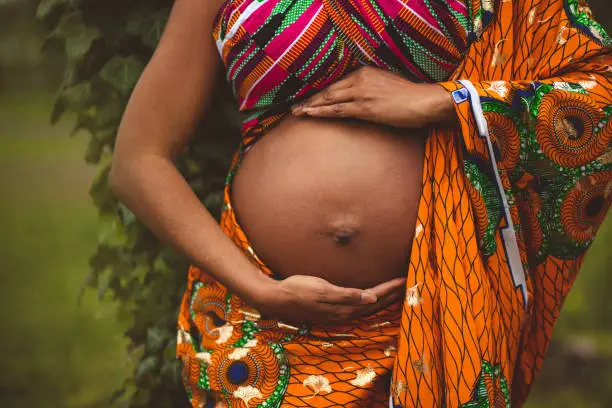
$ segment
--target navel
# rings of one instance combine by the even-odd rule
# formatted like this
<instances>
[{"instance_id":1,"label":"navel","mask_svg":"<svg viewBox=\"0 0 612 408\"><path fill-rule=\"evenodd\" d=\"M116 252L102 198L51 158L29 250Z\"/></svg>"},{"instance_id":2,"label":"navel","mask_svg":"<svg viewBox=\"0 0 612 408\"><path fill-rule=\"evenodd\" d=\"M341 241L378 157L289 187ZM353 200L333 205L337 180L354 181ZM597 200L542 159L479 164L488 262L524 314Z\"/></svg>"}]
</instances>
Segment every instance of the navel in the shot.
<instances>
[{"instance_id":1,"label":"navel","mask_svg":"<svg viewBox=\"0 0 612 408\"><path fill-rule=\"evenodd\" d=\"M349 246L356 238L360 232L358 218L352 214L343 214L339 215L335 215L332 220L328 225L328 229L324 235L331 237L335 244L339 246Z\"/></svg>"},{"instance_id":2,"label":"navel","mask_svg":"<svg viewBox=\"0 0 612 408\"><path fill-rule=\"evenodd\" d=\"M335 232L333 238L336 244L340 246L345 246L350 244L355 234L354 233L346 232Z\"/></svg>"}]
</instances>

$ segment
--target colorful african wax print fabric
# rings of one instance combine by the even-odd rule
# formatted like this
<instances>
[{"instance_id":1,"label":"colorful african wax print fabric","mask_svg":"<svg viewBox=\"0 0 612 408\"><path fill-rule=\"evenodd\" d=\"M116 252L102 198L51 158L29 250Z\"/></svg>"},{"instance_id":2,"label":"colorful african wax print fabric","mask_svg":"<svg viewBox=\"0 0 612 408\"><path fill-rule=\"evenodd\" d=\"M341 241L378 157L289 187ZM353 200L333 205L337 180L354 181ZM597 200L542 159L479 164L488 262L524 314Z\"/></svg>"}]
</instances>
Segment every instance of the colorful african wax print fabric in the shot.
<instances>
[{"instance_id":1,"label":"colorful african wax print fabric","mask_svg":"<svg viewBox=\"0 0 612 408\"><path fill-rule=\"evenodd\" d=\"M477 36L452 81L441 83L453 96L460 123L460 131L434 130L427 141L422 193L408 276L408 287L418 285L417 302L405 302L392 384L392 405L398 407L522 407L545 357L559 313L587 251L612 202L612 40L592 16L587 4L573 0L475 1L470 13Z\"/></svg>"},{"instance_id":2,"label":"colorful african wax print fabric","mask_svg":"<svg viewBox=\"0 0 612 408\"><path fill-rule=\"evenodd\" d=\"M226 70L227 78L238 101L240 110L248 115L243 124L245 143L249 144L288 112L291 103L313 94L362 65L369 64L400 73L416 82L430 82L445 81L460 63L467 49L471 23L463 0L233 0L225 3L218 12L214 24L213 35Z\"/></svg>"},{"instance_id":3,"label":"colorful african wax print fabric","mask_svg":"<svg viewBox=\"0 0 612 408\"><path fill-rule=\"evenodd\" d=\"M179 318L177 355L183 362L183 376L193 407L414 407L477 408L522 406L545 357L555 323L585 254L612 202L612 42L585 4L576 0L475 0L462 10L461 3L427 0L350 0L238 1L225 3L218 14L214 34L242 111L251 113L243 125L243 139L227 179L221 227L264 273L272 274L253 251L232 210L229 193L233 175L247 147L288 112L288 104L308 96L361 65L370 64L403 73L411 80L441 83L454 99L460 124L457 129L432 129L426 145L422 189L404 303L359 321L340 326L294 328L262 316L193 265ZM446 38L444 47L455 59L436 51L431 54L417 52L414 37L431 41L417 43L429 50ZM444 35L431 38L429 19L416 11L423 3ZM399 20L413 23L410 30Z\"/></svg>"}]
</instances>

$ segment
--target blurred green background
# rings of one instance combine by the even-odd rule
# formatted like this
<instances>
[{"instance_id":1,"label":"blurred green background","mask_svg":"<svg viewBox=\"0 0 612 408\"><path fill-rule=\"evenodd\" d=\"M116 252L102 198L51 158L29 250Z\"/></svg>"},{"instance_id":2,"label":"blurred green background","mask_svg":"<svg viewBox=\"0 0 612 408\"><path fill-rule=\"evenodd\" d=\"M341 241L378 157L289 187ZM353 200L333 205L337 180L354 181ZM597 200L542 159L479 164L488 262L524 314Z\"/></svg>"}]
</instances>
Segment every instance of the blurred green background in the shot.
<instances>
[{"instance_id":1,"label":"blurred green background","mask_svg":"<svg viewBox=\"0 0 612 408\"><path fill-rule=\"evenodd\" d=\"M116 318L116 305L108 300L98 300L96 292L87 290L79 303L79 293L88 268L88 257L94 252L98 239L98 219L88 193L94 171L83 160L87 139L82 133L69 138L74 122L74 117L66 117L54 128L48 124L55 92L64 66L61 57L50 52L40 53L46 30L35 19L36 0L0 0L0 270L2 279L0 283L0 407L91 408L108 406L108 398L132 370L133 362L125 350L127 343L122 334L127 325ZM591 250L559 321L550 353L527 406L531 408L579 408L612 407L612 303L608 298L612 287L612 216L608 218ZM605 7L610 0L592 0L591 4L599 20L609 29L612 25L612 13Z\"/></svg>"}]
</instances>

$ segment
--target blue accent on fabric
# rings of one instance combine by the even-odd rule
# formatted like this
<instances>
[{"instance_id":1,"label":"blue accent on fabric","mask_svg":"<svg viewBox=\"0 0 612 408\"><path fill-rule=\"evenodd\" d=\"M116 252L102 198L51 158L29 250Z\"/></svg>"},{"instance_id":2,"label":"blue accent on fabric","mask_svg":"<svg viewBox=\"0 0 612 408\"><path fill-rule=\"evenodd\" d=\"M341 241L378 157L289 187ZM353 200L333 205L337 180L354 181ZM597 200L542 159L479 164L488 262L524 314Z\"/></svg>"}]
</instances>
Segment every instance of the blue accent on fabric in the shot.
<instances>
[{"instance_id":1,"label":"blue accent on fabric","mask_svg":"<svg viewBox=\"0 0 612 408\"><path fill-rule=\"evenodd\" d=\"M229 382L236 385L244 383L248 379L249 375L249 369L247 365L242 361L235 361L228 367L227 374L227 378Z\"/></svg>"},{"instance_id":2,"label":"blue accent on fabric","mask_svg":"<svg viewBox=\"0 0 612 408\"><path fill-rule=\"evenodd\" d=\"M456 104L459 104L464 102L468 99L469 95L469 91L464 87L463 88L453 91L451 94Z\"/></svg>"}]
</instances>

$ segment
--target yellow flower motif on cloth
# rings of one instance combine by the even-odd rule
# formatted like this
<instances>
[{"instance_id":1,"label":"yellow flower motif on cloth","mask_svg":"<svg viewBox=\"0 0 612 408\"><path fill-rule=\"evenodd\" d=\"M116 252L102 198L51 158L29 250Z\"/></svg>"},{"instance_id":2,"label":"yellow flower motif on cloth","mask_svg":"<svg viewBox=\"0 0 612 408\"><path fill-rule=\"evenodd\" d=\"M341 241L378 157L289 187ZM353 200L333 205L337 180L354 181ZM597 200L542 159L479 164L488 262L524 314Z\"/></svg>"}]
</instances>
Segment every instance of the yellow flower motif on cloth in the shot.
<instances>
[{"instance_id":1,"label":"yellow flower motif on cloth","mask_svg":"<svg viewBox=\"0 0 612 408\"><path fill-rule=\"evenodd\" d=\"M569 27L565 25L561 25L557 34L556 39L557 43L560 45L564 45L567 41L567 35L563 34L566 33L564 32L570 29Z\"/></svg>"},{"instance_id":2,"label":"yellow flower motif on cloth","mask_svg":"<svg viewBox=\"0 0 612 408\"><path fill-rule=\"evenodd\" d=\"M535 18L537 7L534 7L529 11L528 16L528 24L531 25L535 20Z\"/></svg>"},{"instance_id":3,"label":"yellow flower motif on cloth","mask_svg":"<svg viewBox=\"0 0 612 408\"><path fill-rule=\"evenodd\" d=\"M375 370L371 367L367 367L357 371L356 374L356 378L350 381L351 384L355 386L362 387L367 385L372 382L376 375Z\"/></svg>"},{"instance_id":4,"label":"yellow flower motif on cloth","mask_svg":"<svg viewBox=\"0 0 612 408\"><path fill-rule=\"evenodd\" d=\"M558 81L553 83L553 88L556 89L566 91L571 91L573 90L571 86L568 82L567 82Z\"/></svg>"},{"instance_id":5,"label":"yellow flower motif on cloth","mask_svg":"<svg viewBox=\"0 0 612 408\"><path fill-rule=\"evenodd\" d=\"M508 87L506 81L492 81L489 88L486 90L491 90L495 92L503 98L508 94Z\"/></svg>"},{"instance_id":6,"label":"yellow flower motif on cloth","mask_svg":"<svg viewBox=\"0 0 612 408\"><path fill-rule=\"evenodd\" d=\"M384 352L385 356L390 357L392 353L393 352L397 351L397 348L395 346L391 345L384 350Z\"/></svg>"},{"instance_id":7,"label":"yellow flower motif on cloth","mask_svg":"<svg viewBox=\"0 0 612 408\"><path fill-rule=\"evenodd\" d=\"M606 153L605 153L597 159L600 162L604 164L608 164L612 163L612 150Z\"/></svg>"},{"instance_id":8,"label":"yellow flower motif on cloth","mask_svg":"<svg viewBox=\"0 0 612 408\"><path fill-rule=\"evenodd\" d=\"M413 365L417 371L421 374L425 374L429 371L429 367L426 361L424 356L421 356L421 358L413 361Z\"/></svg>"},{"instance_id":9,"label":"yellow flower motif on cloth","mask_svg":"<svg viewBox=\"0 0 612 408\"><path fill-rule=\"evenodd\" d=\"M371 328L378 328L388 326L392 324L390 321L384 321L382 322L370 325Z\"/></svg>"},{"instance_id":10,"label":"yellow flower motif on cloth","mask_svg":"<svg viewBox=\"0 0 612 408\"><path fill-rule=\"evenodd\" d=\"M233 352L228 355L229 359L234 360L239 360L243 358L248 354L250 350L249 348L245 348L239 347L240 348L235 348Z\"/></svg>"},{"instance_id":11,"label":"yellow flower motif on cloth","mask_svg":"<svg viewBox=\"0 0 612 408\"><path fill-rule=\"evenodd\" d=\"M322 392L330 393L332 390L328 379L321 375L311 375L303 381L303 385L312 389L314 393L311 397L315 396Z\"/></svg>"},{"instance_id":12,"label":"yellow flower motif on cloth","mask_svg":"<svg viewBox=\"0 0 612 408\"><path fill-rule=\"evenodd\" d=\"M253 309L240 309L239 311L243 314L246 320L255 321L259 321L257 320L261 319L261 314L255 310Z\"/></svg>"},{"instance_id":13,"label":"yellow flower motif on cloth","mask_svg":"<svg viewBox=\"0 0 612 408\"><path fill-rule=\"evenodd\" d=\"M295 331L299 331L299 328L291 325L280 322L278 322L277 325L279 328L289 330Z\"/></svg>"},{"instance_id":14,"label":"yellow flower motif on cloth","mask_svg":"<svg viewBox=\"0 0 612 408\"><path fill-rule=\"evenodd\" d=\"M418 238L419 236L422 232L424 228L422 224L419 223L416 227L415 230L415 238Z\"/></svg>"},{"instance_id":15,"label":"yellow flower motif on cloth","mask_svg":"<svg viewBox=\"0 0 612 408\"><path fill-rule=\"evenodd\" d=\"M399 380L398 381L393 383L392 385L393 391L396 395L401 393L405 391L408 387L407 386L403 381Z\"/></svg>"},{"instance_id":16,"label":"yellow flower motif on cloth","mask_svg":"<svg viewBox=\"0 0 612 408\"><path fill-rule=\"evenodd\" d=\"M505 40L505 38L498 41L495 46L493 56L491 60L491 67L494 67L498 65L502 65L506 63L508 59L508 56L503 54L502 53L499 47Z\"/></svg>"},{"instance_id":17,"label":"yellow flower motif on cloth","mask_svg":"<svg viewBox=\"0 0 612 408\"><path fill-rule=\"evenodd\" d=\"M254 398L264 398L260 391L256 388L251 386L241 386L232 393L234 397L242 400L247 408L249 407L249 401Z\"/></svg>"},{"instance_id":18,"label":"yellow flower motif on cloth","mask_svg":"<svg viewBox=\"0 0 612 408\"><path fill-rule=\"evenodd\" d=\"M583 88L586 90L589 90L597 86L596 78L591 74L589 75L591 80L588 80L578 81L578 84Z\"/></svg>"},{"instance_id":19,"label":"yellow flower motif on cloth","mask_svg":"<svg viewBox=\"0 0 612 408\"><path fill-rule=\"evenodd\" d=\"M357 337L355 334L345 333L335 333L330 335L333 337L342 337L346 338L348 337L352 338Z\"/></svg>"},{"instance_id":20,"label":"yellow flower motif on cloth","mask_svg":"<svg viewBox=\"0 0 612 408\"><path fill-rule=\"evenodd\" d=\"M255 347L257 344L257 339L253 339L248 342L242 347L238 347L234 349L234 350L228 357L232 360L239 360L245 357L249 352L250 348Z\"/></svg>"},{"instance_id":21,"label":"yellow flower motif on cloth","mask_svg":"<svg viewBox=\"0 0 612 408\"><path fill-rule=\"evenodd\" d=\"M179 329L177 335L177 344L190 343L191 343L191 337L189 333L183 329Z\"/></svg>"},{"instance_id":22,"label":"yellow flower motif on cloth","mask_svg":"<svg viewBox=\"0 0 612 408\"><path fill-rule=\"evenodd\" d=\"M480 18L475 18L473 24L474 22L474 31L476 35L476 37L480 37L482 33L483 29L482 24L482 19Z\"/></svg>"},{"instance_id":23,"label":"yellow flower motif on cloth","mask_svg":"<svg viewBox=\"0 0 612 408\"><path fill-rule=\"evenodd\" d=\"M212 332L218 332L219 336L219 337L216 341L217 344L221 344L227 342L231 337L233 333L233 327L230 323L226 323L226 324L220 327L213 329Z\"/></svg>"},{"instance_id":24,"label":"yellow flower motif on cloth","mask_svg":"<svg viewBox=\"0 0 612 408\"><path fill-rule=\"evenodd\" d=\"M258 342L259 341L255 338L250 340L242 347L249 348L251 348L257 346Z\"/></svg>"},{"instance_id":25,"label":"yellow flower motif on cloth","mask_svg":"<svg viewBox=\"0 0 612 408\"><path fill-rule=\"evenodd\" d=\"M413 307L418 306L423 302L423 300L420 296L418 289L418 287L420 283L417 283L416 285L412 287L407 289L406 298L406 302L409 306Z\"/></svg>"},{"instance_id":26,"label":"yellow flower motif on cloth","mask_svg":"<svg viewBox=\"0 0 612 408\"><path fill-rule=\"evenodd\" d=\"M210 364L211 362L211 354L206 352L200 352L195 355L196 359L197 359L206 363L206 364Z\"/></svg>"}]
</instances>

